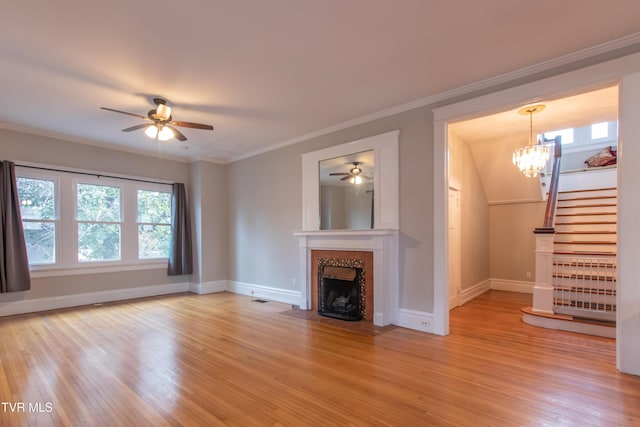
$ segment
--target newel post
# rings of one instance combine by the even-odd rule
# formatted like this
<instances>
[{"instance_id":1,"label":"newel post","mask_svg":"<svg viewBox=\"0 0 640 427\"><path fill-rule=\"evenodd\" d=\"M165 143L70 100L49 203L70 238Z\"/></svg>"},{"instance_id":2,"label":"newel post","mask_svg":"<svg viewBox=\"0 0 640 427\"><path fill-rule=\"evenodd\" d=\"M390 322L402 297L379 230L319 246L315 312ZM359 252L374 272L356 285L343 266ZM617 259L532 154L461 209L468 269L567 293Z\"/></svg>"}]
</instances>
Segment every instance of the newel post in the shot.
<instances>
[{"instance_id":1,"label":"newel post","mask_svg":"<svg viewBox=\"0 0 640 427\"><path fill-rule=\"evenodd\" d=\"M553 259L553 245L555 232L554 228L536 228L534 232L536 240L536 246L535 285L533 291L533 301L532 310L537 312L551 314L553 313L553 293L554 291L552 281Z\"/></svg>"}]
</instances>

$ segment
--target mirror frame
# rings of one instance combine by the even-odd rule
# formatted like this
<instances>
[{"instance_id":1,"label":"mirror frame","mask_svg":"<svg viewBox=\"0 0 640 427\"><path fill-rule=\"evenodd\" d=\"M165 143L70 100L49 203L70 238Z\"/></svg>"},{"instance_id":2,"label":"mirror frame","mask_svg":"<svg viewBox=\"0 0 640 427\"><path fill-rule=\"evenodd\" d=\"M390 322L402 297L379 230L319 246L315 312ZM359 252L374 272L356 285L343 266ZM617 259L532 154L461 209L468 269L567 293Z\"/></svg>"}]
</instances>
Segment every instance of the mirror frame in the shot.
<instances>
[{"instance_id":1,"label":"mirror frame","mask_svg":"<svg viewBox=\"0 0 640 427\"><path fill-rule=\"evenodd\" d=\"M320 196L319 165L320 161L364 151L373 150L374 154L374 229L346 230L321 230L328 233L337 231L352 232L364 232L372 230L399 230L399 130L389 132L311 152L302 154L302 231L320 231Z\"/></svg>"}]
</instances>

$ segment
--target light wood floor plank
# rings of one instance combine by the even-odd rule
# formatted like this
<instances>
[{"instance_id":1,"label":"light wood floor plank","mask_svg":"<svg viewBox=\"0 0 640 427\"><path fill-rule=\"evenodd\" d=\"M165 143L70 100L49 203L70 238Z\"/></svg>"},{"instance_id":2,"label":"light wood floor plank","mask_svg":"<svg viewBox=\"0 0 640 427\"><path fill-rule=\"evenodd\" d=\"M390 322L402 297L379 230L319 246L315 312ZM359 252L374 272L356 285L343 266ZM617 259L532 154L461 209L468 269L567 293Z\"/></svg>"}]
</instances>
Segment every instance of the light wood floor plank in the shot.
<instances>
[{"instance_id":1,"label":"light wood floor plank","mask_svg":"<svg viewBox=\"0 0 640 427\"><path fill-rule=\"evenodd\" d=\"M446 338L398 328L375 337L280 314L290 307L274 302L260 304L247 297L225 293L208 295L184 294L0 318L0 395L2 402L52 404L52 412L13 412L0 408L0 425L5 426L297 426L301 425L344 426L401 426L602 425L629 426L640 425L640 378L615 371L615 340L537 328L520 322L520 307L530 305L530 295L492 291L451 312L451 335Z\"/></svg>"}]
</instances>

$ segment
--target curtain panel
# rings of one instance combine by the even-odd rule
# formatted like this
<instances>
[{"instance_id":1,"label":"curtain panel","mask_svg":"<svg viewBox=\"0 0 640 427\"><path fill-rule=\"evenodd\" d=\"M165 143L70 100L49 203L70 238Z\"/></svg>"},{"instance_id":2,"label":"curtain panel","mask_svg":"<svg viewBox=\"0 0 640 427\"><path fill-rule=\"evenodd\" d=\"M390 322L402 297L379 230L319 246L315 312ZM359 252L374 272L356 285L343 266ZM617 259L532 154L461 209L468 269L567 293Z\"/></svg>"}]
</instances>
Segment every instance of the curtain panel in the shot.
<instances>
[{"instance_id":1,"label":"curtain panel","mask_svg":"<svg viewBox=\"0 0 640 427\"><path fill-rule=\"evenodd\" d=\"M0 246L0 293L26 291L30 289L30 275L29 266L20 209L20 203L17 190L15 171L15 163L7 161L0 161L0 215L1 219L0 230L0 235L2 242Z\"/></svg>"},{"instance_id":2,"label":"curtain panel","mask_svg":"<svg viewBox=\"0 0 640 427\"><path fill-rule=\"evenodd\" d=\"M193 270L192 247L191 229L185 187L183 183L173 183L172 188L171 219L171 234L170 249L168 267L168 275L175 275L192 274Z\"/></svg>"}]
</instances>

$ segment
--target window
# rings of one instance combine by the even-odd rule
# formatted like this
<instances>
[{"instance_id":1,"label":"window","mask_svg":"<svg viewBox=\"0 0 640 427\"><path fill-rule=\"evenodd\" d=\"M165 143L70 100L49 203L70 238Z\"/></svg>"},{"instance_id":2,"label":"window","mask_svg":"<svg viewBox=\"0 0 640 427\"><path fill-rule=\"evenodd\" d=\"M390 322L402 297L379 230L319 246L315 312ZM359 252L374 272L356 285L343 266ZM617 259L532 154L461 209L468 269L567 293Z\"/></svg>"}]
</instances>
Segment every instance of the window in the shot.
<instances>
[{"instance_id":1,"label":"window","mask_svg":"<svg viewBox=\"0 0 640 427\"><path fill-rule=\"evenodd\" d=\"M43 264L56 264L56 232L57 228L56 211L56 184L53 180L21 177L16 178L24 232L29 262L34 265Z\"/></svg>"},{"instance_id":2,"label":"window","mask_svg":"<svg viewBox=\"0 0 640 427\"><path fill-rule=\"evenodd\" d=\"M80 262L103 261L112 261L121 260L121 210L120 187L80 183L77 184L76 203L77 237L77 258Z\"/></svg>"},{"instance_id":3,"label":"window","mask_svg":"<svg viewBox=\"0 0 640 427\"><path fill-rule=\"evenodd\" d=\"M603 122L599 123L596 123L591 125L591 139L600 139L609 137L608 133L609 123L607 122Z\"/></svg>"},{"instance_id":4,"label":"window","mask_svg":"<svg viewBox=\"0 0 640 427\"><path fill-rule=\"evenodd\" d=\"M143 190L137 190L137 213L138 235L138 255L139 259L166 258L169 256L169 251L171 227L171 194L166 192Z\"/></svg>"},{"instance_id":5,"label":"window","mask_svg":"<svg viewBox=\"0 0 640 427\"><path fill-rule=\"evenodd\" d=\"M566 129L558 130L550 132L545 132L543 135L546 140L553 140L556 136L560 136L562 145L569 144L574 142L574 128L568 128Z\"/></svg>"},{"instance_id":6,"label":"window","mask_svg":"<svg viewBox=\"0 0 640 427\"><path fill-rule=\"evenodd\" d=\"M16 167L16 180L30 268L39 277L57 275L83 273L87 271L114 271L165 268L169 253L171 229L171 186L167 185L101 176L91 176L86 173L60 172L43 168Z\"/></svg>"}]
</instances>

